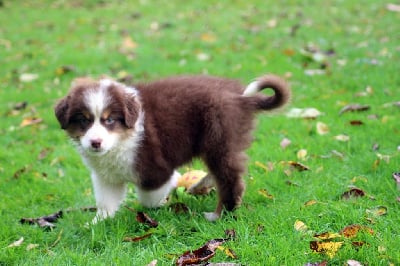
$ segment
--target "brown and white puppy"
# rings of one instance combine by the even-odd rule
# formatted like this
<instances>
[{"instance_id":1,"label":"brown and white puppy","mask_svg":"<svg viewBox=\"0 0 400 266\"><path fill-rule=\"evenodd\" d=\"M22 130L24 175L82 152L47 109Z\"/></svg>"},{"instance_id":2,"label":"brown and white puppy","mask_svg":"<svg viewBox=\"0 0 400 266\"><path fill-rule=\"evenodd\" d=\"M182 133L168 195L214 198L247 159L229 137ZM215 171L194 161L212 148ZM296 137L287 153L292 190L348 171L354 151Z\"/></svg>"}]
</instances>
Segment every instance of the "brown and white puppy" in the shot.
<instances>
[{"instance_id":1,"label":"brown and white puppy","mask_svg":"<svg viewBox=\"0 0 400 266\"><path fill-rule=\"evenodd\" d=\"M163 204L170 191L175 187L179 174L174 170L196 157L204 161L215 180L219 198L216 211L204 214L208 220L214 220L219 218L223 209L230 211L239 206L245 186L242 179L246 166L245 149L251 145L254 114L260 111L278 108L287 103L290 97L290 91L286 82L274 75L267 75L259 78L245 87L235 80L208 76L181 76L168 78L149 83L128 86L109 79L92 80L84 79L77 80L66 97L60 100L55 109L56 116L61 125L76 145L85 163L90 169L98 211L93 223L115 214L125 196L127 182L134 182L139 201L146 207L157 207ZM268 96L259 92L267 87L274 91L274 95Z\"/></svg>"}]
</instances>

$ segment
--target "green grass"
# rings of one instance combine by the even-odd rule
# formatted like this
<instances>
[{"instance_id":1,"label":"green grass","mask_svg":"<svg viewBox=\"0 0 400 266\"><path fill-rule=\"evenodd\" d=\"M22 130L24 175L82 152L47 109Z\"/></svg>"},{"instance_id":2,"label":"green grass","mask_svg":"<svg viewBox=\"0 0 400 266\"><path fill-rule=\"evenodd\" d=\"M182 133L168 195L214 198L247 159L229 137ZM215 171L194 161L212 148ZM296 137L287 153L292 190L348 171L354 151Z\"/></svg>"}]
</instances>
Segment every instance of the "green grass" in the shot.
<instances>
[{"instance_id":1,"label":"green grass","mask_svg":"<svg viewBox=\"0 0 400 266\"><path fill-rule=\"evenodd\" d=\"M400 13L387 10L385 1L230 1L113 1L37 1L5 1L0 9L0 215L0 265L145 265L157 258L159 265L171 265L185 250L198 248L210 239L225 237L225 229L235 229L237 239L224 244L237 254L237 259L230 258L220 249L211 262L231 262L249 265L303 265L309 262L328 261L328 265L344 265L347 260L354 259L366 265L400 265L399 193L391 174L400 170L400 108L384 104L400 100L400 63L399 25ZM289 76L294 95L291 107L314 107L325 114L316 120L289 119L282 113L271 115L259 115L254 144L249 150L247 189L242 208L214 223L206 222L200 213L212 210L216 202L215 194L205 197L192 197L183 193L174 197L172 201L182 201L190 207L189 213L176 214L168 206L155 210L142 209L161 224L150 237L135 243L122 242L124 236L141 236L150 229L136 221L133 213L123 207L115 217L88 229L83 226L94 217L92 213L74 212L64 216L53 231L45 231L35 226L21 225L18 220L23 217L36 217L69 208L93 205L94 199L87 170L55 119L53 109L54 103L66 93L73 78L85 75L98 76L104 74L115 77L124 72L131 74L135 80L148 80L164 76L186 73L205 73L236 78L246 83L266 72ZM349 239L333 257L311 251L309 246L313 233L336 232L351 224L360 224L373 228L374 234L359 234L353 241L364 241L363 247L353 248ZM307 60L300 51L309 44L314 44L322 50L334 49L335 54L327 59L329 63L327 74L307 76L304 69L319 69L319 63ZM287 176L282 161L299 161L295 153L305 148L309 155L302 163L310 167L312 171L294 172ZM339 198L351 185L359 187L375 200L365 197L344 201ZM370 111L339 114L340 109L350 103L370 104ZM389 208L386 215L368 219L367 210L381 205ZM28 117L39 117L44 121L36 125L21 127L21 122ZM295 220L303 221L312 233L302 233L294 229ZM22 83L18 78L25 73L39 74L38 79ZM316 131L317 121L329 126L329 133L321 136ZM140 210L132 189L125 204ZM129 36L137 46L123 50L123 39ZM27 109L13 112L14 104L28 101ZM390 160L377 165L378 153L390 156ZM267 172L255 163L274 164L273 170ZM286 137L293 142L285 149L280 148L280 141ZM21 237L25 239L21 246L12 248L6 247ZM351 141L341 142L333 138L340 134L347 134ZM364 97L356 95L370 86L374 92ZM257 192L265 188L274 198L269 200ZM59 73L62 66L71 66L74 71ZM363 126L350 126L351 120L362 120ZM304 203L313 199L318 203L305 208ZM200 53L208 54L208 60L198 60ZM26 250L28 244L39 244L35 249ZM371 149L374 143L380 144L378 152ZM331 154L334 150L343 154L343 158ZM289 180L296 186L288 186Z\"/></svg>"}]
</instances>

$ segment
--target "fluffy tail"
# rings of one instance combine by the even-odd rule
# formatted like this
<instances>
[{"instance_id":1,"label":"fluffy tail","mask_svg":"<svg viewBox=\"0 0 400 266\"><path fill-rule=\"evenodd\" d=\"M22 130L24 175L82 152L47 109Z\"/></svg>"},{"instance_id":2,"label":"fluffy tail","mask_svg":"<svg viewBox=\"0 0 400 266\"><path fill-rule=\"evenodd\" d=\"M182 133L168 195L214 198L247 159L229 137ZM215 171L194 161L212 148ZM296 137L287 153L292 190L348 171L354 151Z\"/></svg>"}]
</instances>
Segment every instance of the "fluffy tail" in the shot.
<instances>
[{"instance_id":1,"label":"fluffy tail","mask_svg":"<svg viewBox=\"0 0 400 266\"><path fill-rule=\"evenodd\" d=\"M242 95L251 106L257 110L269 110L278 108L283 106L290 101L291 93L288 83L279 77L274 75L266 75L259 78L255 81L249 84L246 88ZM269 96L261 94L256 94L266 88L272 89L275 95Z\"/></svg>"}]
</instances>

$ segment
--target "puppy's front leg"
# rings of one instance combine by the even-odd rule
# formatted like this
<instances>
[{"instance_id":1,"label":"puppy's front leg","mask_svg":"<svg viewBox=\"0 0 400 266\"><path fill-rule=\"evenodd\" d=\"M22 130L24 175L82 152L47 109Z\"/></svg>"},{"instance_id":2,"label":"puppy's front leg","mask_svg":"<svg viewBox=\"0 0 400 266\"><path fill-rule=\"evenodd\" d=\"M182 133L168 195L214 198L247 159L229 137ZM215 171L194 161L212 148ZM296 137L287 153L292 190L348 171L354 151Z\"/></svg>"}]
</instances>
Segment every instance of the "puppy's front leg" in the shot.
<instances>
[{"instance_id":1,"label":"puppy's front leg","mask_svg":"<svg viewBox=\"0 0 400 266\"><path fill-rule=\"evenodd\" d=\"M96 215L92 221L92 224L95 224L100 221L108 217L113 217L118 209L120 204L124 200L126 192L126 183L121 183L115 184L108 182L103 179L99 177L94 173L91 174L95 196L96 201L97 211Z\"/></svg>"}]
</instances>

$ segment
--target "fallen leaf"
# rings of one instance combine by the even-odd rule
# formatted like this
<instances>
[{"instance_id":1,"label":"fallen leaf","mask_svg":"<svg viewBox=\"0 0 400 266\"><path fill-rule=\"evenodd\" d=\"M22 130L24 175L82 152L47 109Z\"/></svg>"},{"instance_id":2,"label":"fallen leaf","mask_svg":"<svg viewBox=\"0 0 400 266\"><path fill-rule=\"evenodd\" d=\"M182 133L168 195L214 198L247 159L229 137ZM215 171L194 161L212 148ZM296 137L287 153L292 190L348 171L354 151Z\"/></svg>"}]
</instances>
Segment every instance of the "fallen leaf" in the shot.
<instances>
[{"instance_id":1,"label":"fallen leaf","mask_svg":"<svg viewBox=\"0 0 400 266\"><path fill-rule=\"evenodd\" d=\"M211 57L209 54L202 52L198 52L200 53L197 53L196 57L198 61L209 61Z\"/></svg>"},{"instance_id":2,"label":"fallen leaf","mask_svg":"<svg viewBox=\"0 0 400 266\"><path fill-rule=\"evenodd\" d=\"M304 206L306 206L306 207L314 205L318 203L316 200L310 200L306 202L305 201Z\"/></svg>"},{"instance_id":3,"label":"fallen leaf","mask_svg":"<svg viewBox=\"0 0 400 266\"><path fill-rule=\"evenodd\" d=\"M347 200L353 198L362 197L366 195L366 194L362 189L356 188L351 188L351 189L347 191L342 194L341 198Z\"/></svg>"},{"instance_id":4,"label":"fallen leaf","mask_svg":"<svg viewBox=\"0 0 400 266\"><path fill-rule=\"evenodd\" d=\"M158 262L158 260L154 260L152 261L148 264L146 265L149 266L156 266Z\"/></svg>"},{"instance_id":5,"label":"fallen leaf","mask_svg":"<svg viewBox=\"0 0 400 266\"><path fill-rule=\"evenodd\" d=\"M329 133L329 128L325 123L321 122L317 122L316 126L317 132L320 135L324 135L328 133Z\"/></svg>"},{"instance_id":6,"label":"fallen leaf","mask_svg":"<svg viewBox=\"0 0 400 266\"><path fill-rule=\"evenodd\" d=\"M188 189L195 184L200 182L201 180L207 176L207 173L201 170L190 170L179 177L178 180L177 186L180 187L184 187L187 189Z\"/></svg>"},{"instance_id":7,"label":"fallen leaf","mask_svg":"<svg viewBox=\"0 0 400 266\"><path fill-rule=\"evenodd\" d=\"M133 237L124 237L123 241L126 242L138 242L151 236L152 234L153 233L148 233L141 236Z\"/></svg>"},{"instance_id":8,"label":"fallen leaf","mask_svg":"<svg viewBox=\"0 0 400 266\"><path fill-rule=\"evenodd\" d=\"M322 75L326 73L327 72L323 69L306 69L304 72L305 75L309 76Z\"/></svg>"},{"instance_id":9,"label":"fallen leaf","mask_svg":"<svg viewBox=\"0 0 400 266\"><path fill-rule=\"evenodd\" d=\"M216 41L217 38L216 37L213 33L203 33L200 37L201 41L208 43L212 43Z\"/></svg>"},{"instance_id":10,"label":"fallen leaf","mask_svg":"<svg viewBox=\"0 0 400 266\"><path fill-rule=\"evenodd\" d=\"M394 172L396 173L392 173L394 174L392 175L397 185L398 190L400 190L400 172Z\"/></svg>"},{"instance_id":11,"label":"fallen leaf","mask_svg":"<svg viewBox=\"0 0 400 266\"><path fill-rule=\"evenodd\" d=\"M173 203L168 207L171 209L177 214L180 213L188 213L189 211L189 207L185 204L181 202L175 202L177 203Z\"/></svg>"},{"instance_id":12,"label":"fallen leaf","mask_svg":"<svg viewBox=\"0 0 400 266\"><path fill-rule=\"evenodd\" d=\"M21 82L25 82L25 83L34 81L35 80L39 78L39 75L38 74L28 73L24 73L20 75L19 79Z\"/></svg>"},{"instance_id":13,"label":"fallen leaf","mask_svg":"<svg viewBox=\"0 0 400 266\"><path fill-rule=\"evenodd\" d=\"M44 121L40 118L34 117L29 117L31 118L26 118L21 122L20 127L24 127L33 125L38 124Z\"/></svg>"},{"instance_id":14,"label":"fallen leaf","mask_svg":"<svg viewBox=\"0 0 400 266\"><path fill-rule=\"evenodd\" d=\"M38 247L39 247L39 244L34 244L30 243L32 244L28 244L26 248L26 251L29 251Z\"/></svg>"},{"instance_id":15,"label":"fallen leaf","mask_svg":"<svg viewBox=\"0 0 400 266\"><path fill-rule=\"evenodd\" d=\"M368 209L366 210L367 214L370 214L374 216L381 216L386 215L388 210L387 207L383 206L378 206L372 209Z\"/></svg>"},{"instance_id":16,"label":"fallen leaf","mask_svg":"<svg viewBox=\"0 0 400 266\"><path fill-rule=\"evenodd\" d=\"M386 5L386 9L393 12L400 12L400 5L389 3Z\"/></svg>"},{"instance_id":17,"label":"fallen leaf","mask_svg":"<svg viewBox=\"0 0 400 266\"><path fill-rule=\"evenodd\" d=\"M342 235L337 233L329 232L323 232L325 233L315 234L314 237L320 240L331 240L336 238L340 238Z\"/></svg>"},{"instance_id":18,"label":"fallen leaf","mask_svg":"<svg viewBox=\"0 0 400 266\"><path fill-rule=\"evenodd\" d=\"M238 257L234 251L230 248L227 248L220 246L217 248L220 249L224 251L227 257L229 257L233 259L237 259Z\"/></svg>"},{"instance_id":19,"label":"fallen leaf","mask_svg":"<svg viewBox=\"0 0 400 266\"><path fill-rule=\"evenodd\" d=\"M291 142L288 138L284 138L280 143L281 148L285 149L286 148L291 144Z\"/></svg>"},{"instance_id":20,"label":"fallen leaf","mask_svg":"<svg viewBox=\"0 0 400 266\"><path fill-rule=\"evenodd\" d=\"M259 188L258 193L266 198L270 199L274 199L273 195L272 195L265 189L260 189Z\"/></svg>"},{"instance_id":21,"label":"fallen leaf","mask_svg":"<svg viewBox=\"0 0 400 266\"><path fill-rule=\"evenodd\" d=\"M65 66L58 67L55 72L56 72L56 75L60 76L68 73L76 71L75 70L75 66L71 65L63 65Z\"/></svg>"},{"instance_id":22,"label":"fallen leaf","mask_svg":"<svg viewBox=\"0 0 400 266\"><path fill-rule=\"evenodd\" d=\"M364 111L366 111L370 109L370 106L368 105L352 104L348 105L347 105L341 109L339 113L340 115L346 112Z\"/></svg>"},{"instance_id":23,"label":"fallen leaf","mask_svg":"<svg viewBox=\"0 0 400 266\"><path fill-rule=\"evenodd\" d=\"M153 219L145 213L140 211L138 213L137 211L136 220L140 223L142 223L148 225L153 228L156 228L158 226L158 222Z\"/></svg>"},{"instance_id":24,"label":"fallen leaf","mask_svg":"<svg viewBox=\"0 0 400 266\"><path fill-rule=\"evenodd\" d=\"M31 224L31 225L35 224L39 225L39 227L47 229L52 229L55 227L54 223L58 221L59 218L62 218L63 214L63 211L62 210L50 215L44 216L37 218L21 218L20 221L21 224Z\"/></svg>"},{"instance_id":25,"label":"fallen leaf","mask_svg":"<svg viewBox=\"0 0 400 266\"><path fill-rule=\"evenodd\" d=\"M304 264L304 266L327 266L327 261L325 261L321 262L309 263Z\"/></svg>"},{"instance_id":26,"label":"fallen leaf","mask_svg":"<svg viewBox=\"0 0 400 266\"><path fill-rule=\"evenodd\" d=\"M199 180L199 182L195 183L187 189L187 191L189 194L196 195L205 195L210 193L211 191L215 189L215 182L212 176L212 175L207 174L207 175Z\"/></svg>"},{"instance_id":27,"label":"fallen leaf","mask_svg":"<svg viewBox=\"0 0 400 266\"><path fill-rule=\"evenodd\" d=\"M360 120L351 120L350 123L350 125L355 126L359 126L365 124Z\"/></svg>"},{"instance_id":28,"label":"fallen leaf","mask_svg":"<svg viewBox=\"0 0 400 266\"><path fill-rule=\"evenodd\" d=\"M125 37L124 37L121 44L121 48L126 51L129 50L133 50L137 48L138 44L134 41L133 40L131 37L127 36Z\"/></svg>"},{"instance_id":29,"label":"fallen leaf","mask_svg":"<svg viewBox=\"0 0 400 266\"><path fill-rule=\"evenodd\" d=\"M7 246L9 248L17 247L21 246L24 241L24 237L21 237L21 238Z\"/></svg>"},{"instance_id":30,"label":"fallen leaf","mask_svg":"<svg viewBox=\"0 0 400 266\"><path fill-rule=\"evenodd\" d=\"M48 154L52 151L53 151L53 148L45 148L41 150L38 156L38 160L42 160L47 157Z\"/></svg>"},{"instance_id":31,"label":"fallen leaf","mask_svg":"<svg viewBox=\"0 0 400 266\"><path fill-rule=\"evenodd\" d=\"M328 257L332 259L336 254L339 249L343 244L343 242L325 242L315 241L311 241L310 244L310 248L315 252L319 253L323 253L327 254Z\"/></svg>"},{"instance_id":32,"label":"fallen leaf","mask_svg":"<svg viewBox=\"0 0 400 266\"><path fill-rule=\"evenodd\" d=\"M315 119L323 114L318 110L315 108L303 108L305 109L297 108L291 108L286 114L287 117L292 118L298 118L311 119Z\"/></svg>"},{"instance_id":33,"label":"fallen leaf","mask_svg":"<svg viewBox=\"0 0 400 266\"><path fill-rule=\"evenodd\" d=\"M236 231L233 229L229 229L225 230L225 235L227 238L227 239L231 240L235 240L236 238Z\"/></svg>"},{"instance_id":34,"label":"fallen leaf","mask_svg":"<svg viewBox=\"0 0 400 266\"><path fill-rule=\"evenodd\" d=\"M274 167L273 163L272 162L268 162L267 165L264 164L258 161L256 161L255 164L257 167L264 169L267 172L273 171Z\"/></svg>"},{"instance_id":35,"label":"fallen leaf","mask_svg":"<svg viewBox=\"0 0 400 266\"><path fill-rule=\"evenodd\" d=\"M310 170L311 169L307 166L301 163L293 161L288 161L287 163L292 167L297 170L301 172L304 171Z\"/></svg>"},{"instance_id":36,"label":"fallen leaf","mask_svg":"<svg viewBox=\"0 0 400 266\"><path fill-rule=\"evenodd\" d=\"M23 101L23 102L16 103L13 107L13 110L23 110L27 107L28 103L27 101Z\"/></svg>"},{"instance_id":37,"label":"fallen leaf","mask_svg":"<svg viewBox=\"0 0 400 266\"><path fill-rule=\"evenodd\" d=\"M182 255L180 256L176 262L176 265L189 265L207 261L215 255L215 250L227 240L223 239L214 239L209 241L204 245L198 249L193 251L187 251Z\"/></svg>"},{"instance_id":38,"label":"fallen leaf","mask_svg":"<svg viewBox=\"0 0 400 266\"><path fill-rule=\"evenodd\" d=\"M350 140L350 137L347 135L342 134L338 135L334 137L336 141L337 140L342 142L346 142Z\"/></svg>"},{"instance_id":39,"label":"fallen leaf","mask_svg":"<svg viewBox=\"0 0 400 266\"><path fill-rule=\"evenodd\" d=\"M306 232L308 230L308 226L303 222L299 220L296 220L294 224L294 229L297 231L302 232Z\"/></svg>"},{"instance_id":40,"label":"fallen leaf","mask_svg":"<svg viewBox=\"0 0 400 266\"><path fill-rule=\"evenodd\" d=\"M300 149L297 153L297 158L300 160L306 160L307 156L307 152L308 154L307 150L303 149Z\"/></svg>"},{"instance_id":41,"label":"fallen leaf","mask_svg":"<svg viewBox=\"0 0 400 266\"><path fill-rule=\"evenodd\" d=\"M348 266L362 266L362 265L359 261L353 260L347 260L347 262L346 262Z\"/></svg>"},{"instance_id":42,"label":"fallen leaf","mask_svg":"<svg viewBox=\"0 0 400 266\"><path fill-rule=\"evenodd\" d=\"M371 234L371 235L375 233L374 232L371 228L364 226L356 224L351 225L347 226L340 231L340 234L347 238L352 238L356 237L359 231L365 231Z\"/></svg>"},{"instance_id":43,"label":"fallen leaf","mask_svg":"<svg viewBox=\"0 0 400 266\"><path fill-rule=\"evenodd\" d=\"M19 169L15 172L14 171L13 178L16 179L20 178L21 175L25 173L28 169L28 168L29 167L25 166Z\"/></svg>"}]
</instances>

